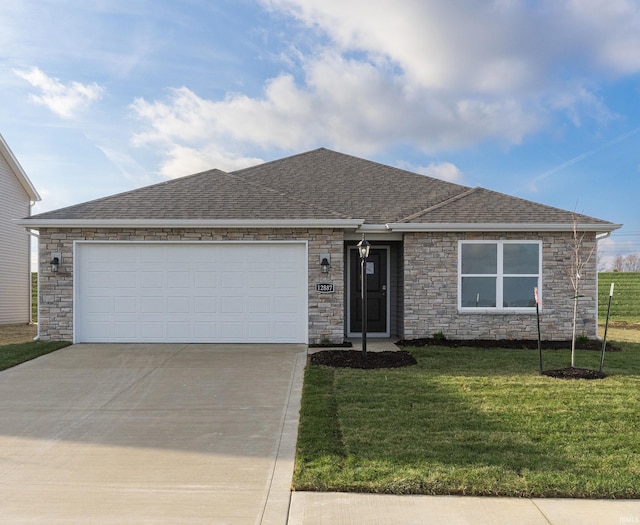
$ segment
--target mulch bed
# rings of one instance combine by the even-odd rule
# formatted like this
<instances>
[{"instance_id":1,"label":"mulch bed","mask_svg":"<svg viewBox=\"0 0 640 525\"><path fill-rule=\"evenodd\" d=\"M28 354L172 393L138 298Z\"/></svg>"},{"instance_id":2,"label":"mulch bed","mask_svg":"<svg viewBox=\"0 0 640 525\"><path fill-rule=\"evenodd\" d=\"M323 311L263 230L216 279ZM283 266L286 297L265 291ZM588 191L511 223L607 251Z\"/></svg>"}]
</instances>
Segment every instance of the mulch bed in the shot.
<instances>
[{"instance_id":1,"label":"mulch bed","mask_svg":"<svg viewBox=\"0 0 640 525\"><path fill-rule=\"evenodd\" d=\"M395 368L411 366L417 364L416 359L408 352L403 350L395 351L367 352L366 358L360 350L321 350L310 355L309 360L310 364L342 368L374 369L387 368Z\"/></svg>"},{"instance_id":2,"label":"mulch bed","mask_svg":"<svg viewBox=\"0 0 640 525\"><path fill-rule=\"evenodd\" d=\"M594 370L573 367L569 367L561 369L544 371L543 374L550 377L561 379L602 379L606 377L604 373Z\"/></svg>"},{"instance_id":3,"label":"mulch bed","mask_svg":"<svg viewBox=\"0 0 640 525\"><path fill-rule=\"evenodd\" d=\"M411 347L437 346L454 347L499 348L514 349L538 349L538 340L514 340L507 339L497 340L461 340L430 338L417 339L401 340L396 343L398 346ZM546 341L542 340L541 345L542 349L553 350L569 350L571 347L571 341ZM596 340L576 342L576 348L581 349L602 351L602 343ZM612 352L621 351L621 348L607 342L606 347L606 352Z\"/></svg>"}]
</instances>

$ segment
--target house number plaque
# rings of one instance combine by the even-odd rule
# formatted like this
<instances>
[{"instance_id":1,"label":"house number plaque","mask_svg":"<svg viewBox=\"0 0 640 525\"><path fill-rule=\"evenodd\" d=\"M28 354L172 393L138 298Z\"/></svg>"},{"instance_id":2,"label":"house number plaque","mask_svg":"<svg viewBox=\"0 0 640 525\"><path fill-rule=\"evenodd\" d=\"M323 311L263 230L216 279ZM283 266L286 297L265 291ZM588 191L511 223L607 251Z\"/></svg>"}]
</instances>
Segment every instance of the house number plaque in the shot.
<instances>
[{"instance_id":1,"label":"house number plaque","mask_svg":"<svg viewBox=\"0 0 640 525\"><path fill-rule=\"evenodd\" d=\"M316 286L316 291L322 293L333 293L334 291L334 285L331 281L331 283L317 283Z\"/></svg>"}]
</instances>

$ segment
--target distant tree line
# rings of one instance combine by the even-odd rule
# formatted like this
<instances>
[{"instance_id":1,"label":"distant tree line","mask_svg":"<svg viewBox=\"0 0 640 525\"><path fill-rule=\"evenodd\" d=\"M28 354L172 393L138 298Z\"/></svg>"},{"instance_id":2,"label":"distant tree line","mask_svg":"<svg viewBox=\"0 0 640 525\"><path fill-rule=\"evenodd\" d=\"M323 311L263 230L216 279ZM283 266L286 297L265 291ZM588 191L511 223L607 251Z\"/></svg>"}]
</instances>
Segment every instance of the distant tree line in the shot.
<instances>
[{"instance_id":1,"label":"distant tree line","mask_svg":"<svg viewBox=\"0 0 640 525\"><path fill-rule=\"evenodd\" d=\"M640 254L630 254L625 256L621 255L616 256L612 264L612 271L627 272L640 272Z\"/></svg>"}]
</instances>

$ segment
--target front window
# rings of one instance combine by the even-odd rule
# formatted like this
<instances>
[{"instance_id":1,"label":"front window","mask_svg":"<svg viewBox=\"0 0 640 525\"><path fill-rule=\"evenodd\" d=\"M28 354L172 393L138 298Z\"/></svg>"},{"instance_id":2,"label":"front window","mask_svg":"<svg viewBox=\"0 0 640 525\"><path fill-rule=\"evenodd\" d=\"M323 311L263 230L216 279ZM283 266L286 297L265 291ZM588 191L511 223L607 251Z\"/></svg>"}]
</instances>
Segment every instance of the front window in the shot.
<instances>
[{"instance_id":1,"label":"front window","mask_svg":"<svg viewBox=\"0 0 640 525\"><path fill-rule=\"evenodd\" d=\"M529 241L459 241L459 305L461 309L490 309L495 311L535 307L534 288L540 289L541 265L541 242Z\"/></svg>"}]
</instances>

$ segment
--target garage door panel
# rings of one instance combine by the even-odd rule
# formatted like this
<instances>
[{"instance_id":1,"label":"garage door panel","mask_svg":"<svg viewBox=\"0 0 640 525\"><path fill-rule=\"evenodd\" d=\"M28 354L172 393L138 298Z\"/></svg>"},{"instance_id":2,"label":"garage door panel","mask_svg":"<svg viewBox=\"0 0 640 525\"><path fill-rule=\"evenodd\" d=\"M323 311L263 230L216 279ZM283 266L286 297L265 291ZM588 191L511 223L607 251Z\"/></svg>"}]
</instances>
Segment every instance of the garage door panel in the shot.
<instances>
[{"instance_id":1,"label":"garage door panel","mask_svg":"<svg viewBox=\"0 0 640 525\"><path fill-rule=\"evenodd\" d=\"M203 264L207 266L212 264L217 265L220 263L217 245L210 244L205 246L200 247L197 249L192 251L193 260L197 264Z\"/></svg>"},{"instance_id":2,"label":"garage door panel","mask_svg":"<svg viewBox=\"0 0 640 525\"><path fill-rule=\"evenodd\" d=\"M294 313L297 308L297 301L295 297L276 297L274 303L275 301L275 313Z\"/></svg>"},{"instance_id":3,"label":"garage door panel","mask_svg":"<svg viewBox=\"0 0 640 525\"><path fill-rule=\"evenodd\" d=\"M272 305L272 300L270 296L262 297L254 296L249 298L248 305L248 313L253 314L269 314L273 310Z\"/></svg>"},{"instance_id":4,"label":"garage door panel","mask_svg":"<svg viewBox=\"0 0 640 525\"><path fill-rule=\"evenodd\" d=\"M171 321L167 323L167 337L170 339L176 339L183 340L190 337L190 323L187 321L181 322L177 322Z\"/></svg>"},{"instance_id":5,"label":"garage door panel","mask_svg":"<svg viewBox=\"0 0 640 525\"><path fill-rule=\"evenodd\" d=\"M210 314L218 312L217 303L217 299L214 297L194 297L194 313L198 314L201 313L205 313Z\"/></svg>"},{"instance_id":6,"label":"garage door panel","mask_svg":"<svg viewBox=\"0 0 640 525\"><path fill-rule=\"evenodd\" d=\"M211 271L196 271L194 274L194 283L196 288L214 288L218 287L218 276L217 272Z\"/></svg>"},{"instance_id":7,"label":"garage door panel","mask_svg":"<svg viewBox=\"0 0 640 525\"><path fill-rule=\"evenodd\" d=\"M183 270L179 271L171 271L167 272L167 284L168 288L191 288L191 275Z\"/></svg>"},{"instance_id":8,"label":"garage door panel","mask_svg":"<svg viewBox=\"0 0 640 525\"><path fill-rule=\"evenodd\" d=\"M240 314L244 313L244 307L245 301L244 297L236 297L228 296L220 298L220 312L223 314Z\"/></svg>"},{"instance_id":9,"label":"garage door panel","mask_svg":"<svg viewBox=\"0 0 640 525\"><path fill-rule=\"evenodd\" d=\"M135 313L137 310L137 298L134 296L114 296L113 299L113 312L117 314L120 313L127 313L125 314Z\"/></svg>"},{"instance_id":10,"label":"garage door panel","mask_svg":"<svg viewBox=\"0 0 640 525\"><path fill-rule=\"evenodd\" d=\"M109 322L105 321L106 322L92 322L88 324L92 332L98 337L105 338L110 337L110 331L111 327Z\"/></svg>"},{"instance_id":11,"label":"garage door panel","mask_svg":"<svg viewBox=\"0 0 640 525\"><path fill-rule=\"evenodd\" d=\"M221 278L222 288L228 289L229 288L243 288L245 279L245 273L240 271L236 271L232 272L228 271L221 272Z\"/></svg>"},{"instance_id":12,"label":"garage door panel","mask_svg":"<svg viewBox=\"0 0 640 525\"><path fill-rule=\"evenodd\" d=\"M295 273L289 272L274 272L275 286L278 289L284 289L286 288L291 289L296 289L298 286Z\"/></svg>"},{"instance_id":13,"label":"garage door panel","mask_svg":"<svg viewBox=\"0 0 640 525\"><path fill-rule=\"evenodd\" d=\"M271 339L271 326L269 322L263 321L256 321L250 322L248 324L248 330L252 337L256 340L262 341Z\"/></svg>"},{"instance_id":14,"label":"garage door panel","mask_svg":"<svg viewBox=\"0 0 640 525\"><path fill-rule=\"evenodd\" d=\"M296 330L295 323L290 323L283 322L279 323L275 323L274 328L274 338L280 338L287 339L292 337Z\"/></svg>"},{"instance_id":15,"label":"garage door panel","mask_svg":"<svg viewBox=\"0 0 640 525\"><path fill-rule=\"evenodd\" d=\"M177 314L190 313L191 309L190 307L192 301L190 297L168 297L167 304L167 312L171 314Z\"/></svg>"},{"instance_id":16,"label":"garage door panel","mask_svg":"<svg viewBox=\"0 0 640 525\"><path fill-rule=\"evenodd\" d=\"M112 337L119 340L124 341L128 341L134 338L138 338L137 329L137 324L133 322L129 321L113 321L113 332Z\"/></svg>"},{"instance_id":17,"label":"garage door panel","mask_svg":"<svg viewBox=\"0 0 640 525\"><path fill-rule=\"evenodd\" d=\"M197 340L206 341L215 341L219 338L217 328L217 323L213 322L197 322L197 320L194 324L194 330L195 336Z\"/></svg>"},{"instance_id":18,"label":"garage door panel","mask_svg":"<svg viewBox=\"0 0 640 525\"><path fill-rule=\"evenodd\" d=\"M307 326L307 299L306 248L303 243L153 243L79 243L76 248L75 340L90 342L108 341L255 342L306 342Z\"/></svg>"},{"instance_id":19,"label":"garage door panel","mask_svg":"<svg viewBox=\"0 0 640 525\"><path fill-rule=\"evenodd\" d=\"M142 288L153 289L163 289L165 280L164 277L164 273L160 271L151 271L147 270L139 274L140 275Z\"/></svg>"},{"instance_id":20,"label":"garage door panel","mask_svg":"<svg viewBox=\"0 0 640 525\"><path fill-rule=\"evenodd\" d=\"M239 321L227 321L223 320L219 323L220 329L220 333L221 339L226 340L236 340L245 337L244 330L243 322Z\"/></svg>"},{"instance_id":21,"label":"garage door panel","mask_svg":"<svg viewBox=\"0 0 640 525\"><path fill-rule=\"evenodd\" d=\"M132 271L122 272L124 271L117 271L113 273L114 280L113 285L114 288L123 288L127 289L132 288L136 288L137 284L137 273Z\"/></svg>"},{"instance_id":22,"label":"garage door panel","mask_svg":"<svg viewBox=\"0 0 640 525\"><path fill-rule=\"evenodd\" d=\"M164 298L161 296L142 296L140 303L140 313L145 314L153 313L157 313L161 314L164 313Z\"/></svg>"}]
</instances>

